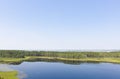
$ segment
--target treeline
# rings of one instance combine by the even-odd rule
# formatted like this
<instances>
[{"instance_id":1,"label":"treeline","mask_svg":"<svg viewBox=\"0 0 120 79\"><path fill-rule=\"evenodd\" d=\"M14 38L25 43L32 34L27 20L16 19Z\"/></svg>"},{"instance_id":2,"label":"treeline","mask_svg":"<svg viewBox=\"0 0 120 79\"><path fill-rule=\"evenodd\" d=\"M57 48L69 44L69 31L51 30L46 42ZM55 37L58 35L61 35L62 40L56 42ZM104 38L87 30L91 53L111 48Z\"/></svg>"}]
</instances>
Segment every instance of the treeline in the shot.
<instances>
[{"instance_id":1,"label":"treeline","mask_svg":"<svg viewBox=\"0 0 120 79\"><path fill-rule=\"evenodd\" d=\"M0 50L0 57L2 58L6 58L4 57L9 58L24 58L26 56L41 56L50 57L54 57L69 58L78 58L76 59L83 58L110 58L108 57L113 58L120 58L120 52L63 52L49 51L29 51L15 50Z\"/></svg>"}]
</instances>

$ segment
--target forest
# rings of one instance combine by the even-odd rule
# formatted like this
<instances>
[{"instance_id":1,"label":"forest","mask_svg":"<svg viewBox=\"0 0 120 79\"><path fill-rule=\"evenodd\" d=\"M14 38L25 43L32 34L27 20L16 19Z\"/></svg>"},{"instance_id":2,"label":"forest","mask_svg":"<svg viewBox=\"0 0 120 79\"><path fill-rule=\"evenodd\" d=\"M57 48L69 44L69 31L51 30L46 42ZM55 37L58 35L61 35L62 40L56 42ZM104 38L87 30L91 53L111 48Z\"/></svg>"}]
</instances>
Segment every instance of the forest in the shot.
<instances>
[{"instance_id":1,"label":"forest","mask_svg":"<svg viewBox=\"0 0 120 79\"><path fill-rule=\"evenodd\" d=\"M31 51L17 50L0 50L0 58L25 58L27 56L38 56L49 57L53 57L68 58L74 58L72 59L76 58L74 59L85 58L120 58L120 51L112 52L78 52L68 51L64 52L56 51Z\"/></svg>"}]
</instances>

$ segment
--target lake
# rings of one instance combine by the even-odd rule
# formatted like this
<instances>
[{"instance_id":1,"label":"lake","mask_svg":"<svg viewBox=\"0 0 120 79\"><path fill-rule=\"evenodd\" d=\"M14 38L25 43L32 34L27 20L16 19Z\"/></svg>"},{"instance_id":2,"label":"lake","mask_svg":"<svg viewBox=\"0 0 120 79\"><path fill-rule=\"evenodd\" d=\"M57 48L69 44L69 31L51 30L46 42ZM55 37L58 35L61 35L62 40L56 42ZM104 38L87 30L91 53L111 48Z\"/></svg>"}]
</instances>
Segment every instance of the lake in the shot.
<instances>
[{"instance_id":1,"label":"lake","mask_svg":"<svg viewBox=\"0 0 120 79\"><path fill-rule=\"evenodd\" d=\"M120 79L120 66L119 64L105 63L82 63L84 62L77 64L79 63L75 64L67 64L59 62L24 62L18 65L10 65L11 68L19 71L20 72L19 77L23 78L24 79Z\"/></svg>"}]
</instances>

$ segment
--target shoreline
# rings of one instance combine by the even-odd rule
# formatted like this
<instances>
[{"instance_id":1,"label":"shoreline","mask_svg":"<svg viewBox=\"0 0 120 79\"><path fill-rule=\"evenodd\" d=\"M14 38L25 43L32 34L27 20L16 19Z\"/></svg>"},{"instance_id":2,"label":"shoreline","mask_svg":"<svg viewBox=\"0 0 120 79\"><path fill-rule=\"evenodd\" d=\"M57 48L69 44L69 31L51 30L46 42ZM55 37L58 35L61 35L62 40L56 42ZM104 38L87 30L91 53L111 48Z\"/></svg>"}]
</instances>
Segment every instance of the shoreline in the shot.
<instances>
[{"instance_id":1,"label":"shoreline","mask_svg":"<svg viewBox=\"0 0 120 79\"><path fill-rule=\"evenodd\" d=\"M73 61L86 62L99 62L112 63L120 64L120 58L78 58L80 59L72 58L68 58L54 57L50 57L36 56L27 56L29 57L21 58L0 58L0 63L5 63L9 64L16 63L21 63L25 61L31 61L35 60L33 61L41 59L45 60L44 59L50 60L54 60L58 61L56 60L61 61Z\"/></svg>"},{"instance_id":2,"label":"shoreline","mask_svg":"<svg viewBox=\"0 0 120 79\"><path fill-rule=\"evenodd\" d=\"M74 64L80 64L78 63L81 62L83 63L84 61L85 63L89 62L93 63L91 62L102 63L109 63L120 64L120 58L81 58L77 59L73 58L66 58L56 57L52 57L38 56L28 56L24 58L0 58L0 64L18 64L16 63L20 64L25 61L32 61L30 62L34 61L32 62L37 61L38 61L38 63L40 58L40 61L44 61L44 59L47 60L52 60L47 62L57 62L55 61L60 62L61 62L69 64L73 64L74 63L68 63L71 62L79 62L77 63ZM2 78L3 79L19 79L18 74L19 76L19 72L15 71L0 71L0 79Z\"/></svg>"}]
</instances>

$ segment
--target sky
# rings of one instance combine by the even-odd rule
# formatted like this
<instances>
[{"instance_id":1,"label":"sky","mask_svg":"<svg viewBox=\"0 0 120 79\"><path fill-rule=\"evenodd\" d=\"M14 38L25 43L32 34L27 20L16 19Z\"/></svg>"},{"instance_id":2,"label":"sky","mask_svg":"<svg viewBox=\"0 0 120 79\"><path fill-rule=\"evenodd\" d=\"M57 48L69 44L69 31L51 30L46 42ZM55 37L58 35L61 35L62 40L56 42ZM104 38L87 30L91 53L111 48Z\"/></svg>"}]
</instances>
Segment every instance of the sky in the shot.
<instances>
[{"instance_id":1,"label":"sky","mask_svg":"<svg viewBox=\"0 0 120 79\"><path fill-rule=\"evenodd\" d=\"M84 50L99 49L120 49L120 0L0 0L0 49L23 50L79 50L86 49Z\"/></svg>"}]
</instances>

